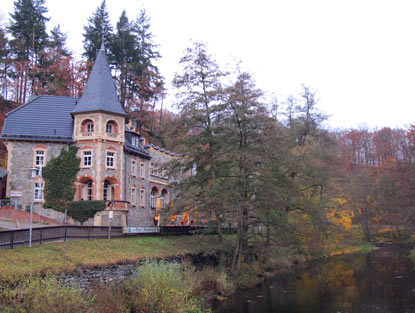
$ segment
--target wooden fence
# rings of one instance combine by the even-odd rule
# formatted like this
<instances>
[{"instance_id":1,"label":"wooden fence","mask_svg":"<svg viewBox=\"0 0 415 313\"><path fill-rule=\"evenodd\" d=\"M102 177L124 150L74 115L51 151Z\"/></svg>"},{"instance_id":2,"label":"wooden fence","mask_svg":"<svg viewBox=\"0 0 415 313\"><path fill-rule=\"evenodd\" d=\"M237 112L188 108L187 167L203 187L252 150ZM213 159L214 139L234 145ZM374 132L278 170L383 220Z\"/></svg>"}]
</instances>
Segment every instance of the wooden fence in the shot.
<instances>
[{"instance_id":1,"label":"wooden fence","mask_svg":"<svg viewBox=\"0 0 415 313\"><path fill-rule=\"evenodd\" d=\"M109 227L103 226L84 226L66 225L64 226L36 227L32 229L32 244L40 244L53 241L65 241L73 239L103 239L109 237ZM197 226L164 226L159 228L151 227L153 229L157 229L157 231L148 231L133 233L124 233L122 227L111 227L111 238L114 238L155 235L161 236L176 235L189 235L205 231L206 228ZM20 246L27 246L29 243L29 229L19 229L13 230L0 231L0 249L8 248L12 248ZM233 232L228 230L227 232Z\"/></svg>"}]
</instances>

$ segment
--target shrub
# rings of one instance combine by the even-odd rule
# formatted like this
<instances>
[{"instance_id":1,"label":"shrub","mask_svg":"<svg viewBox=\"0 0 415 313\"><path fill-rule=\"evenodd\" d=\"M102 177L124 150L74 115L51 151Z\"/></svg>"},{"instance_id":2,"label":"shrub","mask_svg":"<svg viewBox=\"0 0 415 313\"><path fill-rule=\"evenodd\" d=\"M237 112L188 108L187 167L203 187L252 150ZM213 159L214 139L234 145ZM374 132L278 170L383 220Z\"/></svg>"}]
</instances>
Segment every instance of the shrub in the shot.
<instances>
[{"instance_id":1,"label":"shrub","mask_svg":"<svg viewBox=\"0 0 415 313\"><path fill-rule=\"evenodd\" d=\"M150 261L146 261L144 264L139 266L136 274L125 282L124 291L130 294L131 305L130 310L134 312L186 313L187 312L197 312L199 303L195 296L193 295L193 291L197 285L197 277L193 269L181 264L173 263Z\"/></svg>"},{"instance_id":2,"label":"shrub","mask_svg":"<svg viewBox=\"0 0 415 313\"><path fill-rule=\"evenodd\" d=\"M240 287L245 288L253 286L259 283L261 278L257 277L261 270L259 264L256 262L254 262L250 264L246 263L242 263L240 271L237 277L236 282L237 286Z\"/></svg>"},{"instance_id":3,"label":"shrub","mask_svg":"<svg viewBox=\"0 0 415 313\"><path fill-rule=\"evenodd\" d=\"M92 304L92 300L82 295L80 289L65 287L61 286L55 278L51 277L44 278L36 277L29 277L20 282L18 286L6 287L2 295L2 305L6 307L5 312L25 312L38 313L46 312L50 313L71 312L89 312Z\"/></svg>"},{"instance_id":4,"label":"shrub","mask_svg":"<svg viewBox=\"0 0 415 313\"><path fill-rule=\"evenodd\" d=\"M204 295L206 299L206 297L210 298L216 295L228 296L234 292L236 287L234 281L228 276L226 272L218 268L209 267L205 267L201 272L197 272L199 285L195 287L198 287L193 291L198 295Z\"/></svg>"},{"instance_id":5,"label":"shrub","mask_svg":"<svg viewBox=\"0 0 415 313\"><path fill-rule=\"evenodd\" d=\"M67 211L67 215L82 223L89 219L89 218L94 217L96 213L105 209L106 207L105 201L93 200L95 201L80 201L72 202L69 207Z\"/></svg>"}]
</instances>

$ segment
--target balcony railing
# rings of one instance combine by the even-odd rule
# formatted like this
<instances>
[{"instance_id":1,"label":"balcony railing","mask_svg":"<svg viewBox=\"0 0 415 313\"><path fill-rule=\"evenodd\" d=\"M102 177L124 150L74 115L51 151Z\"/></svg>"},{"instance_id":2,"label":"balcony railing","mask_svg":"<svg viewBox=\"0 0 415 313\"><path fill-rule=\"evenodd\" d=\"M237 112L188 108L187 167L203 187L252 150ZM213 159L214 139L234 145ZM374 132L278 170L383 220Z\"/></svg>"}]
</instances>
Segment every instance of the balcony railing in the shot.
<instances>
[{"instance_id":1,"label":"balcony railing","mask_svg":"<svg viewBox=\"0 0 415 313\"><path fill-rule=\"evenodd\" d=\"M114 133L106 133L108 137L115 138L119 137L118 136L118 134Z\"/></svg>"},{"instance_id":2,"label":"balcony railing","mask_svg":"<svg viewBox=\"0 0 415 313\"><path fill-rule=\"evenodd\" d=\"M95 134L92 132L82 132L82 136L86 137L88 136L92 136Z\"/></svg>"},{"instance_id":3,"label":"balcony railing","mask_svg":"<svg viewBox=\"0 0 415 313\"><path fill-rule=\"evenodd\" d=\"M112 210L117 211L129 211L130 203L129 201L111 200L107 200L106 203L107 208L105 209L108 211Z\"/></svg>"}]
</instances>

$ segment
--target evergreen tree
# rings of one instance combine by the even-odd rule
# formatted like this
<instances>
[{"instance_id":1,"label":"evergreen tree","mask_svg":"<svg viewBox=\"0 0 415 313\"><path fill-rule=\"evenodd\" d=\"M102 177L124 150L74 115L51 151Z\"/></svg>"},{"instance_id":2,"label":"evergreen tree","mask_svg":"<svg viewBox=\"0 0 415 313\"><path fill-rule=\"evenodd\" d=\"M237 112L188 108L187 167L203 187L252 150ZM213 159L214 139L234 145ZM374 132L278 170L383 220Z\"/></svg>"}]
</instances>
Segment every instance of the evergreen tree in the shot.
<instances>
[{"instance_id":1,"label":"evergreen tree","mask_svg":"<svg viewBox=\"0 0 415 313\"><path fill-rule=\"evenodd\" d=\"M136 39L133 33L133 25L129 20L124 9L116 25L117 31L111 43L110 49L111 53L110 58L111 63L113 63L116 70L117 83L119 91L121 105L125 106L127 98L131 99L131 89L134 82L132 78L133 74L133 64L136 60Z\"/></svg>"},{"instance_id":2,"label":"evergreen tree","mask_svg":"<svg viewBox=\"0 0 415 313\"><path fill-rule=\"evenodd\" d=\"M46 22L50 19L44 15L49 10L44 6L45 0L17 0L14 4L14 13L9 14L11 18L9 29L13 37L14 42L18 41L20 44L15 44L16 49L15 52L20 60L29 60L33 52L36 56L45 45L48 37L46 31Z\"/></svg>"},{"instance_id":3,"label":"evergreen tree","mask_svg":"<svg viewBox=\"0 0 415 313\"><path fill-rule=\"evenodd\" d=\"M132 70L130 94L127 98L126 107L132 117L138 121L138 125L140 129L147 129L153 132L155 103L162 94L164 89L163 84L163 80L155 63L160 56L160 54L157 49L157 45L153 43L153 36L150 30L150 20L143 8L133 24L133 31L135 38L135 52Z\"/></svg>"},{"instance_id":4,"label":"evergreen tree","mask_svg":"<svg viewBox=\"0 0 415 313\"><path fill-rule=\"evenodd\" d=\"M1 96L6 100L8 96L8 91L10 83L9 79L10 79L12 63L10 45L5 30L0 26L0 82Z\"/></svg>"},{"instance_id":5,"label":"evergreen tree","mask_svg":"<svg viewBox=\"0 0 415 313\"><path fill-rule=\"evenodd\" d=\"M28 82L30 77L33 91L35 77L33 69L38 64L40 51L43 49L47 42L46 22L50 19L44 15L49 11L44 5L45 0L17 0L14 4L14 13L10 14L10 23L9 30L13 38L10 43L15 56L15 60L21 63L19 65L20 69L16 71L17 81L16 92L16 100L21 103L25 101L29 89Z\"/></svg>"},{"instance_id":6,"label":"evergreen tree","mask_svg":"<svg viewBox=\"0 0 415 313\"><path fill-rule=\"evenodd\" d=\"M61 31L60 26L59 24L53 28L49 37L48 43L48 47L55 49L63 56L69 56L72 54L69 50L68 51L66 39L67 41L67 34Z\"/></svg>"},{"instance_id":7,"label":"evergreen tree","mask_svg":"<svg viewBox=\"0 0 415 313\"><path fill-rule=\"evenodd\" d=\"M100 6L96 10L91 17L88 18L88 25L84 27L85 33L83 34L84 38L83 43L85 50L83 54L88 60L94 62L96 58L97 53L99 50L102 43L102 38L104 38L105 47L109 47L112 39L112 33L113 29L110 23L107 9L105 0L103 0Z\"/></svg>"}]
</instances>

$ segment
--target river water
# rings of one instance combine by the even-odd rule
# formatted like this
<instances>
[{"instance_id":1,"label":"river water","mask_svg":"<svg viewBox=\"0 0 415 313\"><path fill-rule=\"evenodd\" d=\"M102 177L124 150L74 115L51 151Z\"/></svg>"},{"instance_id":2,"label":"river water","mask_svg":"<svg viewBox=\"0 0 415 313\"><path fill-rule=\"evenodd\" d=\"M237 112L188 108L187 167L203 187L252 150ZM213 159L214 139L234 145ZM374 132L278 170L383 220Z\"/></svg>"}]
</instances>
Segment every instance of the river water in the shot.
<instances>
[{"instance_id":1,"label":"river water","mask_svg":"<svg viewBox=\"0 0 415 313\"><path fill-rule=\"evenodd\" d=\"M214 312L219 313L231 312L236 313L355 313L404 313L415 312L415 274L414 265L406 255L406 250L395 248L379 248L368 254L358 254L332 257L324 260L311 262L284 274L280 274L265 281L252 289L239 290L231 297L224 301L215 303Z\"/></svg>"}]
</instances>

